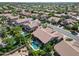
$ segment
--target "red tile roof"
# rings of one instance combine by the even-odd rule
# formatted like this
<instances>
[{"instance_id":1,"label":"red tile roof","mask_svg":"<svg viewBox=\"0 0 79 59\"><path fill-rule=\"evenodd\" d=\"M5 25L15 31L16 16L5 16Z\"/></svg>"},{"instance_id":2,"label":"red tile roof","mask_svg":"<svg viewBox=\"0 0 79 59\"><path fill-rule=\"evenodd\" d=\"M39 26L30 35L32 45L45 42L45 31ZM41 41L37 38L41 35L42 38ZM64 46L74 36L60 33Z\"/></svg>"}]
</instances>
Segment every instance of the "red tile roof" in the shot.
<instances>
[{"instance_id":1,"label":"red tile roof","mask_svg":"<svg viewBox=\"0 0 79 59\"><path fill-rule=\"evenodd\" d=\"M61 56L79 56L79 52L78 52L74 49L68 44L64 41L62 41L56 45L55 46L54 48L58 54L59 53Z\"/></svg>"},{"instance_id":2,"label":"red tile roof","mask_svg":"<svg viewBox=\"0 0 79 59\"><path fill-rule=\"evenodd\" d=\"M42 28L40 28L40 27L36 29L32 34L45 44L46 43L52 39L53 38L62 36L57 32L56 32L49 28L44 28L46 29ZM58 34L57 35L57 33L58 33Z\"/></svg>"}]
</instances>

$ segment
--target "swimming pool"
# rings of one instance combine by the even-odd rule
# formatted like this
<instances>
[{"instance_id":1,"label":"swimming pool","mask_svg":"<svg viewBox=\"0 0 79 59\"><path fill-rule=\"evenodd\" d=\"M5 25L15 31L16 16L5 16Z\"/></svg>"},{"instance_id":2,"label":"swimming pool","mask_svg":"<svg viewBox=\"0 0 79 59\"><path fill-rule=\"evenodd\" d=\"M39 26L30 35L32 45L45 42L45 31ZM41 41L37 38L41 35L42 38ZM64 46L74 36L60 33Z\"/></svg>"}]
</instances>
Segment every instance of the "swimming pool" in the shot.
<instances>
[{"instance_id":1,"label":"swimming pool","mask_svg":"<svg viewBox=\"0 0 79 59\"><path fill-rule=\"evenodd\" d=\"M32 45L33 49L37 50L38 48L39 50L39 46L33 42L32 41Z\"/></svg>"},{"instance_id":2,"label":"swimming pool","mask_svg":"<svg viewBox=\"0 0 79 59\"><path fill-rule=\"evenodd\" d=\"M33 39L31 46L33 50L39 50L41 44L37 41L34 41Z\"/></svg>"}]
</instances>

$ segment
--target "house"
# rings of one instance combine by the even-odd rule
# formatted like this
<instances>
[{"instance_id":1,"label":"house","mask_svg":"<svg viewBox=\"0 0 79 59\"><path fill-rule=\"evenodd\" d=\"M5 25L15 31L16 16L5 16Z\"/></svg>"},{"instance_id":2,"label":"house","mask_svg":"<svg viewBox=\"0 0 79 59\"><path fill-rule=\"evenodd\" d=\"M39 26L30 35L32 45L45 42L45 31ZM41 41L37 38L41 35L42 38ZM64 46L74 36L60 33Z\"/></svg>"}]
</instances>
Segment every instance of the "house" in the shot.
<instances>
[{"instance_id":1,"label":"house","mask_svg":"<svg viewBox=\"0 0 79 59\"><path fill-rule=\"evenodd\" d=\"M38 17L39 14L33 13L30 15L33 16Z\"/></svg>"},{"instance_id":2,"label":"house","mask_svg":"<svg viewBox=\"0 0 79 59\"><path fill-rule=\"evenodd\" d=\"M25 23L22 25L27 26L32 30L32 31L36 29L37 28L39 28L37 27L41 25L41 22L37 19L34 20L29 22L30 23Z\"/></svg>"},{"instance_id":3,"label":"house","mask_svg":"<svg viewBox=\"0 0 79 59\"><path fill-rule=\"evenodd\" d=\"M30 23L32 20L32 18L25 18L23 19L19 19L15 21L20 24Z\"/></svg>"},{"instance_id":4,"label":"house","mask_svg":"<svg viewBox=\"0 0 79 59\"><path fill-rule=\"evenodd\" d=\"M23 10L20 8L16 8L17 13L18 12L21 12Z\"/></svg>"},{"instance_id":5,"label":"house","mask_svg":"<svg viewBox=\"0 0 79 59\"><path fill-rule=\"evenodd\" d=\"M6 10L2 13L7 14L12 12L12 10Z\"/></svg>"},{"instance_id":6,"label":"house","mask_svg":"<svg viewBox=\"0 0 79 59\"><path fill-rule=\"evenodd\" d=\"M74 16L78 14L75 12L68 12L67 14L70 16Z\"/></svg>"},{"instance_id":7,"label":"house","mask_svg":"<svg viewBox=\"0 0 79 59\"><path fill-rule=\"evenodd\" d=\"M41 25L41 22L37 19L34 20L30 22L32 23L29 24L30 28L36 28Z\"/></svg>"},{"instance_id":8,"label":"house","mask_svg":"<svg viewBox=\"0 0 79 59\"><path fill-rule=\"evenodd\" d=\"M42 14L45 12L41 11L37 13Z\"/></svg>"},{"instance_id":9,"label":"house","mask_svg":"<svg viewBox=\"0 0 79 59\"><path fill-rule=\"evenodd\" d=\"M79 16L78 15L76 16L72 16L72 20L73 19L77 21L79 21Z\"/></svg>"},{"instance_id":10,"label":"house","mask_svg":"<svg viewBox=\"0 0 79 59\"><path fill-rule=\"evenodd\" d=\"M27 16L31 16L31 12L25 12L25 10L22 10L22 12L20 12L20 15Z\"/></svg>"},{"instance_id":11,"label":"house","mask_svg":"<svg viewBox=\"0 0 79 59\"><path fill-rule=\"evenodd\" d=\"M76 21L79 21L79 16L74 17L78 20Z\"/></svg>"},{"instance_id":12,"label":"house","mask_svg":"<svg viewBox=\"0 0 79 59\"><path fill-rule=\"evenodd\" d=\"M61 24L64 25L75 24L73 23L78 22L76 20L72 19L66 19L62 21Z\"/></svg>"},{"instance_id":13,"label":"house","mask_svg":"<svg viewBox=\"0 0 79 59\"><path fill-rule=\"evenodd\" d=\"M31 18L27 18L23 19L19 19L15 21L20 24L27 25L32 28L40 25L40 21L38 19L34 20Z\"/></svg>"},{"instance_id":14,"label":"house","mask_svg":"<svg viewBox=\"0 0 79 59\"><path fill-rule=\"evenodd\" d=\"M17 22L15 23L22 24L26 30L28 29L31 30L29 29L34 30L39 26L40 26L41 22L37 19L33 20L32 18L27 18L23 19L19 19L15 21Z\"/></svg>"},{"instance_id":15,"label":"house","mask_svg":"<svg viewBox=\"0 0 79 59\"><path fill-rule=\"evenodd\" d=\"M40 21L41 20L47 20L48 19L48 15L46 14L42 14L41 17Z\"/></svg>"},{"instance_id":16,"label":"house","mask_svg":"<svg viewBox=\"0 0 79 59\"><path fill-rule=\"evenodd\" d=\"M61 40L62 36L60 33L56 32L51 29L47 27L47 28L38 27L33 33L32 33L34 37L38 38L41 42L45 44L51 40L53 40L55 38L60 38Z\"/></svg>"},{"instance_id":17,"label":"house","mask_svg":"<svg viewBox=\"0 0 79 59\"><path fill-rule=\"evenodd\" d=\"M57 23L62 19L58 17L53 17L53 16L49 18L48 17L48 21L53 23Z\"/></svg>"},{"instance_id":18,"label":"house","mask_svg":"<svg viewBox=\"0 0 79 59\"><path fill-rule=\"evenodd\" d=\"M62 13L60 14L53 14L57 17L66 16L66 14Z\"/></svg>"},{"instance_id":19,"label":"house","mask_svg":"<svg viewBox=\"0 0 79 59\"><path fill-rule=\"evenodd\" d=\"M18 16L14 16L11 14L5 14L6 17L10 20L17 20L19 18L19 14Z\"/></svg>"},{"instance_id":20,"label":"house","mask_svg":"<svg viewBox=\"0 0 79 59\"><path fill-rule=\"evenodd\" d=\"M36 19L40 19L39 16L40 15L36 13L32 13L31 16L34 20Z\"/></svg>"},{"instance_id":21,"label":"house","mask_svg":"<svg viewBox=\"0 0 79 59\"><path fill-rule=\"evenodd\" d=\"M34 10L34 11L32 12L37 13L39 12Z\"/></svg>"},{"instance_id":22,"label":"house","mask_svg":"<svg viewBox=\"0 0 79 59\"><path fill-rule=\"evenodd\" d=\"M79 42L74 41L76 40L70 41L62 40L64 41L62 41L57 44L56 44L54 48L57 54L63 56L79 56Z\"/></svg>"}]
</instances>

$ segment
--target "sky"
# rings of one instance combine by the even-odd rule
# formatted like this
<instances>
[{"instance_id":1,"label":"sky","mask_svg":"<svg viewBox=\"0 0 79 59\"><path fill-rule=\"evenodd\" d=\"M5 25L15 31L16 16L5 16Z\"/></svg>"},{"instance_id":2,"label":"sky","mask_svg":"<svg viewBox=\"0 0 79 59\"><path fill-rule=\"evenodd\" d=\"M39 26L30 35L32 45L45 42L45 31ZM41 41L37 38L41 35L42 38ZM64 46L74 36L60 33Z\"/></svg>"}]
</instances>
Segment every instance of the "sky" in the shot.
<instances>
[{"instance_id":1,"label":"sky","mask_svg":"<svg viewBox=\"0 0 79 59\"><path fill-rule=\"evenodd\" d=\"M79 2L79 0L0 0L0 2Z\"/></svg>"}]
</instances>

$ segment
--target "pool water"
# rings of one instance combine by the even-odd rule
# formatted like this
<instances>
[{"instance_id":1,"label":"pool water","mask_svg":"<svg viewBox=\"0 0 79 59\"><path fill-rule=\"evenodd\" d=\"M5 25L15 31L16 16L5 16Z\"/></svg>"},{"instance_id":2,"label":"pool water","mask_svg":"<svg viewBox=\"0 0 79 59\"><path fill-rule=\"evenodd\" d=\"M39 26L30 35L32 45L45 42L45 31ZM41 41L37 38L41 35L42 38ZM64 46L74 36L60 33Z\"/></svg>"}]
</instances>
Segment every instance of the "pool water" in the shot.
<instances>
[{"instance_id":1,"label":"pool water","mask_svg":"<svg viewBox=\"0 0 79 59\"><path fill-rule=\"evenodd\" d=\"M40 43L37 41L32 41L32 47L34 50L38 50L40 47Z\"/></svg>"},{"instance_id":2,"label":"pool water","mask_svg":"<svg viewBox=\"0 0 79 59\"><path fill-rule=\"evenodd\" d=\"M35 50L39 48L38 44L37 46L34 42L32 42L32 46Z\"/></svg>"}]
</instances>

